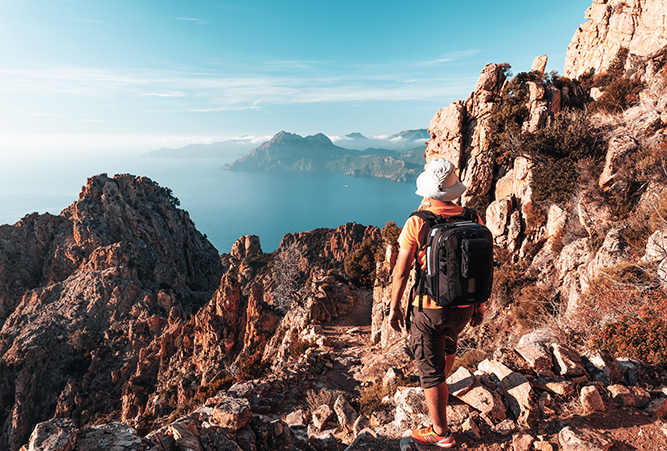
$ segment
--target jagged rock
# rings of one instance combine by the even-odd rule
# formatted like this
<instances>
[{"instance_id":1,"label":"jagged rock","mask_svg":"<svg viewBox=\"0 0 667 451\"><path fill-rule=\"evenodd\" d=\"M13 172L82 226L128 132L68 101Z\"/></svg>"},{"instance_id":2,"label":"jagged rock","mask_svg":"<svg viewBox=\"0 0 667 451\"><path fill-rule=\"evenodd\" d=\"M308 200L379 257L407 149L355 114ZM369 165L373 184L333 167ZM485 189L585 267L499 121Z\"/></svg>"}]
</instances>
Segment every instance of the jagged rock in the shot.
<instances>
[{"instance_id":1,"label":"jagged rock","mask_svg":"<svg viewBox=\"0 0 667 451\"><path fill-rule=\"evenodd\" d=\"M536 419L539 413L538 407L534 399L534 394L530 383L524 376L511 370L502 364L488 359L481 362L478 366L480 370L494 375L500 382L500 389L514 415L522 426L530 427L530 423Z\"/></svg>"},{"instance_id":2,"label":"jagged rock","mask_svg":"<svg viewBox=\"0 0 667 451\"><path fill-rule=\"evenodd\" d=\"M469 370L463 366L458 368L456 372L455 372L447 378L447 383L449 391L452 396L459 397L465 394L472 388L476 381L475 378Z\"/></svg>"},{"instance_id":3,"label":"jagged rock","mask_svg":"<svg viewBox=\"0 0 667 451\"><path fill-rule=\"evenodd\" d=\"M316 429L316 430L321 431L333 417L334 412L329 405L323 404L315 410L312 414L312 418L311 423Z\"/></svg>"},{"instance_id":4,"label":"jagged rock","mask_svg":"<svg viewBox=\"0 0 667 451\"><path fill-rule=\"evenodd\" d=\"M306 428L307 421L305 413L301 408L292 412L285 417L285 422L289 427L300 428Z\"/></svg>"},{"instance_id":5,"label":"jagged rock","mask_svg":"<svg viewBox=\"0 0 667 451\"><path fill-rule=\"evenodd\" d=\"M613 446L614 442L604 435L587 429L578 429L568 426L559 431L558 438L562 451L606 451Z\"/></svg>"},{"instance_id":6,"label":"jagged rock","mask_svg":"<svg viewBox=\"0 0 667 451\"><path fill-rule=\"evenodd\" d=\"M525 374L529 374L532 373L532 367L515 349L509 348L501 348L494 351L493 359L501 363L514 371Z\"/></svg>"},{"instance_id":7,"label":"jagged rock","mask_svg":"<svg viewBox=\"0 0 667 451\"><path fill-rule=\"evenodd\" d=\"M629 160L638 148L638 143L632 136L624 136L613 137L609 140L604 169L599 179L599 186L605 191L610 191L617 192L626 190L631 182L632 178L632 174L626 169L629 165Z\"/></svg>"},{"instance_id":8,"label":"jagged rock","mask_svg":"<svg viewBox=\"0 0 667 451\"><path fill-rule=\"evenodd\" d=\"M450 401L447 406L447 422L450 427L461 427L470 418L474 411L466 404L454 404Z\"/></svg>"},{"instance_id":9,"label":"jagged rock","mask_svg":"<svg viewBox=\"0 0 667 451\"><path fill-rule=\"evenodd\" d=\"M491 391L482 385L475 384L471 389L456 397L473 408L477 410L482 414L497 420L502 420L506 418L506 409L499 394L495 391Z\"/></svg>"},{"instance_id":10,"label":"jagged rock","mask_svg":"<svg viewBox=\"0 0 667 451\"><path fill-rule=\"evenodd\" d=\"M224 428L230 429L234 431L242 428L247 424L251 417L250 402L244 398L236 398L225 396L218 396L207 401L207 405L212 405L213 411L213 416L217 424Z\"/></svg>"},{"instance_id":11,"label":"jagged rock","mask_svg":"<svg viewBox=\"0 0 667 451\"><path fill-rule=\"evenodd\" d=\"M596 412L601 412L606 410L604 402L596 386L585 386L587 387L582 387L580 395L580 401L585 413L590 414Z\"/></svg>"},{"instance_id":12,"label":"jagged rock","mask_svg":"<svg viewBox=\"0 0 667 451\"><path fill-rule=\"evenodd\" d=\"M262 251L259 237L254 235L249 235L238 238L231 249L231 256L237 260L258 258L262 253Z\"/></svg>"},{"instance_id":13,"label":"jagged rock","mask_svg":"<svg viewBox=\"0 0 667 451\"><path fill-rule=\"evenodd\" d=\"M594 380L602 382L606 385L612 385L621 383L623 380L623 376L616 360L608 351L602 350L598 350L594 351L589 351L583 356L582 361L588 373L591 374Z\"/></svg>"},{"instance_id":14,"label":"jagged rock","mask_svg":"<svg viewBox=\"0 0 667 451\"><path fill-rule=\"evenodd\" d=\"M460 430L473 440L477 441L481 439L482 435L480 430L474 419L469 417L463 423L460 428Z\"/></svg>"},{"instance_id":15,"label":"jagged rock","mask_svg":"<svg viewBox=\"0 0 667 451\"><path fill-rule=\"evenodd\" d=\"M334 404L334 410L336 414L338 419L338 423L345 429L349 431L353 431L354 425L359 415L349 403L343 396L339 396L336 400Z\"/></svg>"},{"instance_id":16,"label":"jagged rock","mask_svg":"<svg viewBox=\"0 0 667 451\"><path fill-rule=\"evenodd\" d=\"M339 449L338 442L335 436L334 431L328 430L318 434L310 435L309 433L309 442L315 449L323 451L338 451Z\"/></svg>"},{"instance_id":17,"label":"jagged rock","mask_svg":"<svg viewBox=\"0 0 667 451\"><path fill-rule=\"evenodd\" d=\"M506 198L497 199L488 206L486 213L486 225L493 234L494 238L504 236L509 221L512 203L510 198L506 197Z\"/></svg>"},{"instance_id":18,"label":"jagged rock","mask_svg":"<svg viewBox=\"0 0 667 451\"><path fill-rule=\"evenodd\" d=\"M524 432L519 432L514 434L512 438L513 451L530 451L534 442L535 442L535 438L529 434Z\"/></svg>"},{"instance_id":19,"label":"jagged rock","mask_svg":"<svg viewBox=\"0 0 667 451\"><path fill-rule=\"evenodd\" d=\"M541 75L543 74L547 64L548 59L547 55L541 55L537 57L536 57L533 62L530 70L531 72L535 72Z\"/></svg>"},{"instance_id":20,"label":"jagged rock","mask_svg":"<svg viewBox=\"0 0 667 451\"><path fill-rule=\"evenodd\" d=\"M552 368L552 356L546 345L538 342L520 342L516 347L516 351L527 361L538 376L549 376L553 375Z\"/></svg>"},{"instance_id":21,"label":"jagged rock","mask_svg":"<svg viewBox=\"0 0 667 451\"><path fill-rule=\"evenodd\" d=\"M631 54L646 57L653 55L664 47L667 34L664 5L660 0L649 0L638 2L603 1L596 0L586 11L585 17L586 21L577 29L567 49L564 74L568 77L575 78L592 70L596 73L606 72L621 47L626 47Z\"/></svg>"},{"instance_id":22,"label":"jagged rock","mask_svg":"<svg viewBox=\"0 0 667 451\"><path fill-rule=\"evenodd\" d=\"M556 373L566 377L573 377L585 375L585 370L582 363L581 355L573 349L556 343L550 345L550 349L554 358L553 366Z\"/></svg>"},{"instance_id":23,"label":"jagged rock","mask_svg":"<svg viewBox=\"0 0 667 451\"><path fill-rule=\"evenodd\" d=\"M633 257L631 247L622 235L620 228L612 228L606 235L602 246L597 252L594 258L588 266L586 275L589 280L594 280L600 270L606 268L623 263L631 262Z\"/></svg>"},{"instance_id":24,"label":"jagged rock","mask_svg":"<svg viewBox=\"0 0 667 451\"><path fill-rule=\"evenodd\" d=\"M636 386L631 386L627 387L619 384L620 385L612 385L607 387L611 397L612 402L631 407L643 408L648 404L651 399L650 394L640 387Z\"/></svg>"},{"instance_id":25,"label":"jagged rock","mask_svg":"<svg viewBox=\"0 0 667 451\"><path fill-rule=\"evenodd\" d=\"M52 406L65 415L80 420L83 412L110 411L121 404L111 393L124 386L122 408L115 411L120 418L129 421L144 412L147 388L155 384L161 359L168 360L175 352L174 337L184 326L180 322L208 300L220 281L222 266L216 250L195 227L187 213L176 208L175 197L149 179L125 174L111 178L105 175L91 177L75 202L58 216L32 214L12 226L0 226L0 318L4 340L0 350L0 362L15 361L1 379L14 381L0 388L1 399L23 400L3 407L10 410L16 421L6 422L0 434L0 448L15 450L27 440L35 424L47 419L53 414ZM71 368L85 372L72 379ZM113 349L114 356L101 349ZM16 359L20 347L23 355Z\"/></svg>"},{"instance_id":26,"label":"jagged rock","mask_svg":"<svg viewBox=\"0 0 667 451\"><path fill-rule=\"evenodd\" d=\"M77 435L77 430L73 421L69 419L55 418L37 425L32 433L28 444L27 451L72 451L76 443Z\"/></svg>"},{"instance_id":27,"label":"jagged rock","mask_svg":"<svg viewBox=\"0 0 667 451\"><path fill-rule=\"evenodd\" d=\"M575 386L573 382L565 380L556 380L548 378L539 378L531 382L536 388L543 390L547 390L554 393L567 398L573 394L575 390Z\"/></svg>"},{"instance_id":28,"label":"jagged rock","mask_svg":"<svg viewBox=\"0 0 667 451\"><path fill-rule=\"evenodd\" d=\"M659 399L652 400L643 411L649 414L649 415L653 415L659 418L664 418L667 414L667 398L657 398Z\"/></svg>"},{"instance_id":29,"label":"jagged rock","mask_svg":"<svg viewBox=\"0 0 667 451\"><path fill-rule=\"evenodd\" d=\"M508 436L512 434L516 430L518 426L512 419L506 419L494 426L493 431L498 434L502 436Z\"/></svg>"},{"instance_id":30,"label":"jagged rock","mask_svg":"<svg viewBox=\"0 0 667 451\"><path fill-rule=\"evenodd\" d=\"M76 442L76 451L143 451L142 440L138 437L136 430L121 422L112 422L96 426L84 428L78 431Z\"/></svg>"}]
</instances>

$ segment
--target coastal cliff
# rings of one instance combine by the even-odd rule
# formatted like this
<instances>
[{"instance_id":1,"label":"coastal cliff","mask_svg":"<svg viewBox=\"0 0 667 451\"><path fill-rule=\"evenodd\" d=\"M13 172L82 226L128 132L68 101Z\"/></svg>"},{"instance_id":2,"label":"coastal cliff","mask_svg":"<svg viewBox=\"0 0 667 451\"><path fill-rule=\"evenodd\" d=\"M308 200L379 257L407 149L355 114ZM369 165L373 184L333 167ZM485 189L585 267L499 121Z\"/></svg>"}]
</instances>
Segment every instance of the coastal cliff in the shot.
<instances>
[{"instance_id":1,"label":"coastal cliff","mask_svg":"<svg viewBox=\"0 0 667 451\"><path fill-rule=\"evenodd\" d=\"M150 450L415 450L403 431L428 423L423 394L403 336L390 329L387 318L391 275L397 252L395 223L379 227L353 224L286 235L276 252L264 254L258 236L241 236L229 254L220 255L196 229L171 192L144 177L100 175L90 178L77 201L58 216L32 214L13 225L0 226L0 445L3 449L82 451L103 449ZM658 2L620 2L596 0L570 45L565 77L546 72L547 56L538 56L530 69L510 77L508 63L486 64L471 95L438 111L430 122L425 161L441 156L453 162L468 190L460 202L478 210L493 233L496 246L495 287L483 325L463 331L455 368L448 380L451 396L447 419L461 448L481 450L665 449L667 441L664 422L667 412L665 335L667 320L667 191L667 90L662 43L667 33L653 25ZM288 163L295 168L316 164L296 157ZM621 23L632 23L632 32L618 32Z\"/></svg>"}]
</instances>

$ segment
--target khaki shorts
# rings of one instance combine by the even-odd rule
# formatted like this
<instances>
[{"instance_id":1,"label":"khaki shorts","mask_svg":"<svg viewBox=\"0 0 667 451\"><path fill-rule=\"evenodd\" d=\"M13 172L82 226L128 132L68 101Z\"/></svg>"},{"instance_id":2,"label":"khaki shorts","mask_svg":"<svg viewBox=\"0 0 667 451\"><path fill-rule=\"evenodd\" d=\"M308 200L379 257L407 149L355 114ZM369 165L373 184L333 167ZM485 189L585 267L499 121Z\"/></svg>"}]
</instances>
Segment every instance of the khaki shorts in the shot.
<instances>
[{"instance_id":1,"label":"khaki shorts","mask_svg":"<svg viewBox=\"0 0 667 451\"><path fill-rule=\"evenodd\" d=\"M422 388L429 388L438 385L446 380L445 367L445 356L455 354L459 335L469 321L473 313L474 305L463 308L452 307L440 309L414 309L410 330L410 348L413 353L419 374Z\"/></svg>"}]
</instances>

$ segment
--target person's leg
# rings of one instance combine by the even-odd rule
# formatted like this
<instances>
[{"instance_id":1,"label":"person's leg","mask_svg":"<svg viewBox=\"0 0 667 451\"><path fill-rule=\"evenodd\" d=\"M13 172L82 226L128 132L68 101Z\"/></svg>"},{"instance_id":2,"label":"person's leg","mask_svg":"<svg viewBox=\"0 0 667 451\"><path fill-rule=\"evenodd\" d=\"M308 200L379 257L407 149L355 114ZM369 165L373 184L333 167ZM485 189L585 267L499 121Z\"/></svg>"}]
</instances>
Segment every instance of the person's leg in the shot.
<instances>
[{"instance_id":1,"label":"person's leg","mask_svg":"<svg viewBox=\"0 0 667 451\"><path fill-rule=\"evenodd\" d=\"M439 435L444 436L449 430L447 423L447 414L446 410L448 402L448 387L446 381L435 386L424 389L424 393L427 405L432 422L434 432ZM445 356L445 376L449 375L454 363L455 358L455 354Z\"/></svg>"}]
</instances>

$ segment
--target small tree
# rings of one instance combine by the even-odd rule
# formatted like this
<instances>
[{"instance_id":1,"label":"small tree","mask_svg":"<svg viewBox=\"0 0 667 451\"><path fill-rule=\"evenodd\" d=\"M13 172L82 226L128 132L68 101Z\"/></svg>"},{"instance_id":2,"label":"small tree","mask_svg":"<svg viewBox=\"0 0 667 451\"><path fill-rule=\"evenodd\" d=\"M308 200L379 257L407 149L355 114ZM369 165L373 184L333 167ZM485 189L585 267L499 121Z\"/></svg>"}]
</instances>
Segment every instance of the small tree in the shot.
<instances>
[{"instance_id":1,"label":"small tree","mask_svg":"<svg viewBox=\"0 0 667 451\"><path fill-rule=\"evenodd\" d=\"M274 302L277 308L284 312L289 310L293 302L299 298L301 272L298 265L301 258L301 254L294 242L278 255L274 261L273 266L273 276L276 286L274 293Z\"/></svg>"}]
</instances>

